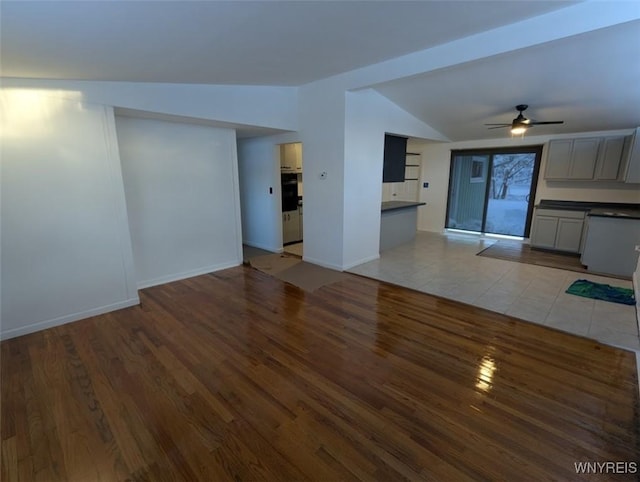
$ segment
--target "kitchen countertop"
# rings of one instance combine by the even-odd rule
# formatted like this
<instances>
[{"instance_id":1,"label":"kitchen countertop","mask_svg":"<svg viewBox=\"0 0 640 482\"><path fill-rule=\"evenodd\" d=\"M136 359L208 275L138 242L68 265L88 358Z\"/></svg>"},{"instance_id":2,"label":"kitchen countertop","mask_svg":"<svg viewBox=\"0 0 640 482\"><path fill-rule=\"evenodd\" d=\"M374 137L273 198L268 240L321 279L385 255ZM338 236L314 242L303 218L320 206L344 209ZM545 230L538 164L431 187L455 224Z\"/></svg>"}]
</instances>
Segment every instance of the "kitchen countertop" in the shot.
<instances>
[{"instance_id":1,"label":"kitchen countertop","mask_svg":"<svg viewBox=\"0 0 640 482\"><path fill-rule=\"evenodd\" d=\"M598 208L596 209L591 209L587 214L588 216L597 217L613 217L625 219L640 219L640 210L622 209L616 209Z\"/></svg>"},{"instance_id":2,"label":"kitchen countertop","mask_svg":"<svg viewBox=\"0 0 640 482\"><path fill-rule=\"evenodd\" d=\"M640 204L628 203L618 203L596 202L570 201L552 200L548 200L542 199L535 207L540 208L574 210L588 211L592 209L629 210L640 210Z\"/></svg>"},{"instance_id":3,"label":"kitchen countertop","mask_svg":"<svg viewBox=\"0 0 640 482\"><path fill-rule=\"evenodd\" d=\"M394 210L405 209L425 205L427 204L424 202L419 202L397 201L385 201L387 202L382 202L381 207L381 211L384 212Z\"/></svg>"},{"instance_id":4,"label":"kitchen countertop","mask_svg":"<svg viewBox=\"0 0 640 482\"><path fill-rule=\"evenodd\" d=\"M606 217L612 217L632 219L640 219L640 204L628 203L585 202L579 201L542 200L535 207L539 209L555 209L575 211L585 211L589 216Z\"/></svg>"}]
</instances>

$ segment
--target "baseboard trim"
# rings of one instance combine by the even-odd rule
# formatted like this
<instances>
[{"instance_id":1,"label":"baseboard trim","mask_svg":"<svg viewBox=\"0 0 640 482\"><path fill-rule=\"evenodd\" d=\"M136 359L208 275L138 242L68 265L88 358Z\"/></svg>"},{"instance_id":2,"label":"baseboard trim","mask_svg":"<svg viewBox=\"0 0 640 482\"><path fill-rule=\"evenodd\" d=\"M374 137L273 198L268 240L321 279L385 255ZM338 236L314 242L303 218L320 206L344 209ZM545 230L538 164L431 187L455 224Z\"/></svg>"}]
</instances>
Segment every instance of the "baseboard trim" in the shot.
<instances>
[{"instance_id":1,"label":"baseboard trim","mask_svg":"<svg viewBox=\"0 0 640 482\"><path fill-rule=\"evenodd\" d=\"M0 339L5 340L69 323L121 309L137 305L140 303L139 298L137 297L123 301L80 312L75 313L52 319L34 323L16 328L0 332Z\"/></svg>"},{"instance_id":2,"label":"baseboard trim","mask_svg":"<svg viewBox=\"0 0 640 482\"><path fill-rule=\"evenodd\" d=\"M379 254L371 256L364 258L363 258L353 263L344 266L343 270L347 270L364 263L375 260L380 258Z\"/></svg>"},{"instance_id":3,"label":"baseboard trim","mask_svg":"<svg viewBox=\"0 0 640 482\"><path fill-rule=\"evenodd\" d=\"M303 261L318 265L319 266L337 271L341 271L341 272L345 269L341 266L337 265L335 265L317 260L316 259L303 256Z\"/></svg>"},{"instance_id":4,"label":"baseboard trim","mask_svg":"<svg viewBox=\"0 0 640 482\"><path fill-rule=\"evenodd\" d=\"M243 241L243 244L252 247L276 253L279 253L284 251L282 247L278 247L268 246L260 243L256 243L248 241Z\"/></svg>"},{"instance_id":5,"label":"baseboard trim","mask_svg":"<svg viewBox=\"0 0 640 482\"><path fill-rule=\"evenodd\" d=\"M238 266L242 264L242 260L235 260L228 262L222 263L199 268L179 273L172 274L148 280L139 281L136 288L141 289L181 280L221 270Z\"/></svg>"}]
</instances>

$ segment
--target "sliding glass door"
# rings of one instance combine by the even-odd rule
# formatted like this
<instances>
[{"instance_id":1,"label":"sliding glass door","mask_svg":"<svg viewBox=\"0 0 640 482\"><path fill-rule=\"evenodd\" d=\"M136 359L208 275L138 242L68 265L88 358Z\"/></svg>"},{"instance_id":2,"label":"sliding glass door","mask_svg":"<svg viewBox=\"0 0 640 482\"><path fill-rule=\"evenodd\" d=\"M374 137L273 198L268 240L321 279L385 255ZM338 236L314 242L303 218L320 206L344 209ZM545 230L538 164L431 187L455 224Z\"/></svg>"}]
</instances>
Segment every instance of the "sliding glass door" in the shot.
<instances>
[{"instance_id":1,"label":"sliding glass door","mask_svg":"<svg viewBox=\"0 0 640 482\"><path fill-rule=\"evenodd\" d=\"M528 237L531 220L542 147L538 146L510 149L494 149L452 152L446 228L468 231L524 237Z\"/></svg>"},{"instance_id":2,"label":"sliding glass door","mask_svg":"<svg viewBox=\"0 0 640 482\"><path fill-rule=\"evenodd\" d=\"M488 184L488 178L490 155L459 154L455 156L452 160L449 194L448 214L446 227L470 231L482 232L484 223L485 200Z\"/></svg>"}]
</instances>

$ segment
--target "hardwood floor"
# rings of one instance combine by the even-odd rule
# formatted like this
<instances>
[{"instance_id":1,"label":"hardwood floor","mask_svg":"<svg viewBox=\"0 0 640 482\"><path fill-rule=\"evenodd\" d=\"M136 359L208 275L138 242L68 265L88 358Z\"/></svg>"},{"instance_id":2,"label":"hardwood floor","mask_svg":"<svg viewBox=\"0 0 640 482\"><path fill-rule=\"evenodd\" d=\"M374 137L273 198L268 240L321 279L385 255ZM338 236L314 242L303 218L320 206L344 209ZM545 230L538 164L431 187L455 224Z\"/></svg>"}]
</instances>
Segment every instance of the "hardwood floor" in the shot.
<instances>
[{"instance_id":1,"label":"hardwood floor","mask_svg":"<svg viewBox=\"0 0 640 482\"><path fill-rule=\"evenodd\" d=\"M356 276L308 293L245 266L142 290L142 305L2 342L2 481L148 480L152 481L297 480L576 480L575 462L640 461L640 443L638 382L634 354L492 312ZM596 479L635 480L637 474L617 475L607 474Z\"/></svg>"},{"instance_id":2,"label":"hardwood floor","mask_svg":"<svg viewBox=\"0 0 640 482\"><path fill-rule=\"evenodd\" d=\"M477 255L535 265L561 269L584 273L588 272L587 268L581 264L579 255L570 253L563 253L533 248L529 245L521 242L515 241L500 240L482 251Z\"/></svg>"}]
</instances>

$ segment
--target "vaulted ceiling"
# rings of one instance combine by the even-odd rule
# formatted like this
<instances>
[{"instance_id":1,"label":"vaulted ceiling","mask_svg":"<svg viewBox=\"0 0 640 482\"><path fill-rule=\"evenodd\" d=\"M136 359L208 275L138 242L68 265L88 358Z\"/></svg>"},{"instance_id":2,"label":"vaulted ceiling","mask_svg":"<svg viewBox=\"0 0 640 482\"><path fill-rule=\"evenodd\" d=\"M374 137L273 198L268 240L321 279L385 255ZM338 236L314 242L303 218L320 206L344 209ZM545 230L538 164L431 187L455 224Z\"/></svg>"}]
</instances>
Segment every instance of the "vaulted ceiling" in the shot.
<instances>
[{"instance_id":1,"label":"vaulted ceiling","mask_svg":"<svg viewBox=\"0 0 640 482\"><path fill-rule=\"evenodd\" d=\"M640 125L640 2L637 17L628 13L630 2L607 1L607 8L626 12L619 21L612 20L606 28L589 27L554 40L552 32L528 31L526 21L578 6L581 2L549 1L302 1L102 1L75 2L1 1L0 6L1 73L3 77L179 83L298 86L422 51L436 50L445 45L476 36L508 26L523 25L521 35L539 39L526 46L501 53L488 50L485 54L442 68L424 69L415 75L385 78L369 85L452 140L505 136L505 131L485 129L484 122L509 122L515 115L515 104L529 103L528 116L540 120L565 119L565 126L535 127L538 133L618 129Z\"/></svg>"}]
</instances>

